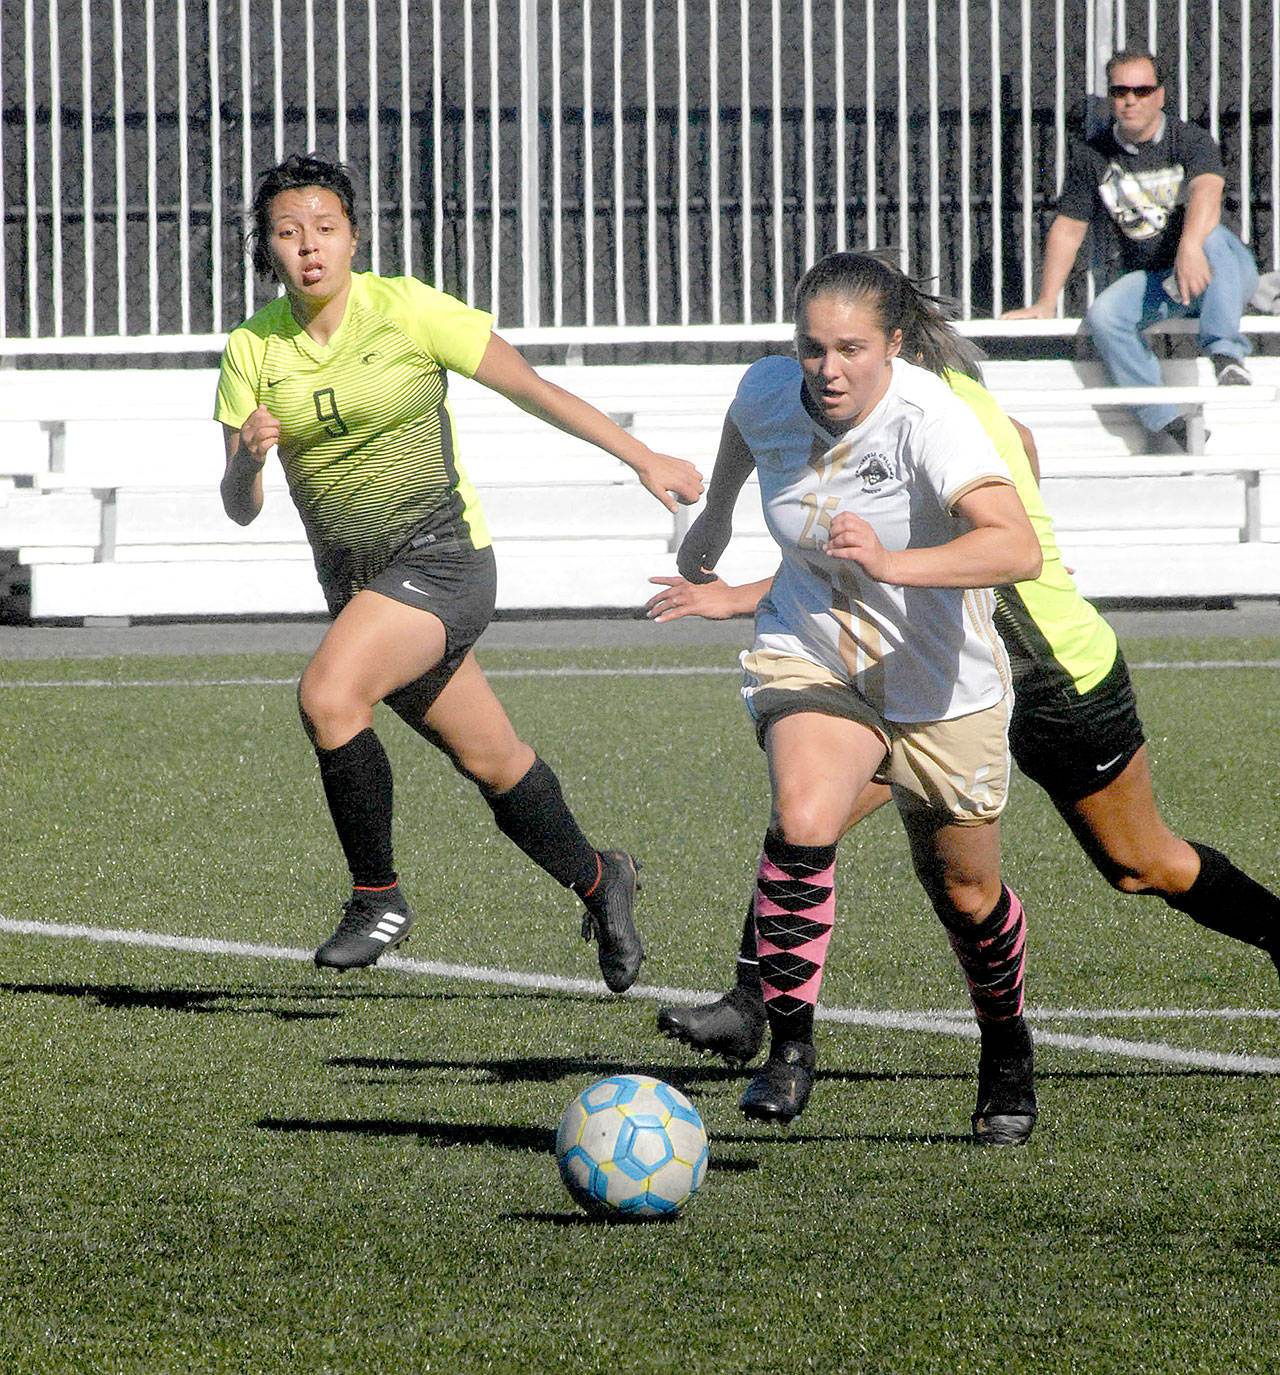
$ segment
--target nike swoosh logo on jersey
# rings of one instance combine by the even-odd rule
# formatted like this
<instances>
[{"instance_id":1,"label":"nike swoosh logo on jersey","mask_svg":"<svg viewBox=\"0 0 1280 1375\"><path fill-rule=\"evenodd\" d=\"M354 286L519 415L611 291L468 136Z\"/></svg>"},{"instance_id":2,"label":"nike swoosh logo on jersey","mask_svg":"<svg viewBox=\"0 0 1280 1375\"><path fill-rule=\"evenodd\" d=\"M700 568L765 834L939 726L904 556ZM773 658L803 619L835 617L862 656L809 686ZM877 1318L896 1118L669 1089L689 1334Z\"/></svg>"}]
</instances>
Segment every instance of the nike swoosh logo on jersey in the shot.
<instances>
[{"instance_id":1,"label":"nike swoosh logo on jersey","mask_svg":"<svg viewBox=\"0 0 1280 1375\"><path fill-rule=\"evenodd\" d=\"M1104 763L1095 766L1097 772L1104 772L1118 762L1123 756L1123 751Z\"/></svg>"},{"instance_id":2,"label":"nike swoosh logo on jersey","mask_svg":"<svg viewBox=\"0 0 1280 1375\"><path fill-rule=\"evenodd\" d=\"M368 364L373 359L378 356L378 351L371 351L362 355L362 362Z\"/></svg>"},{"instance_id":3,"label":"nike swoosh logo on jersey","mask_svg":"<svg viewBox=\"0 0 1280 1375\"><path fill-rule=\"evenodd\" d=\"M286 379L284 378L279 378L275 379L267 379L266 384L267 388L272 388L278 385Z\"/></svg>"},{"instance_id":4,"label":"nike swoosh logo on jersey","mask_svg":"<svg viewBox=\"0 0 1280 1375\"><path fill-rule=\"evenodd\" d=\"M431 591L423 588L407 580L402 580L402 587L422 597L429 599L432 595Z\"/></svg>"}]
</instances>

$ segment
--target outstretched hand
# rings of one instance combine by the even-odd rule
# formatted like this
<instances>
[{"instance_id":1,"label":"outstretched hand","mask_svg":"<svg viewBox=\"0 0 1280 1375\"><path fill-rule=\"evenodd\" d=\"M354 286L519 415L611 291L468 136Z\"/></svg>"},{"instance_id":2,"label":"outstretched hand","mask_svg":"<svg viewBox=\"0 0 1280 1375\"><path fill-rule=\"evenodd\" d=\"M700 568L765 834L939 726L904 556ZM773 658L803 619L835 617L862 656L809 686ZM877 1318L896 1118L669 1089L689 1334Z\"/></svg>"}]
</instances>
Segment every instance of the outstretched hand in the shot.
<instances>
[{"instance_id":1,"label":"outstretched hand","mask_svg":"<svg viewBox=\"0 0 1280 1375\"><path fill-rule=\"evenodd\" d=\"M637 466L636 470L644 487L674 514L681 504L688 505L697 501L704 490L702 475L696 466L689 462L669 455L654 453L651 460L643 466Z\"/></svg>"},{"instance_id":2,"label":"outstretched hand","mask_svg":"<svg viewBox=\"0 0 1280 1375\"><path fill-rule=\"evenodd\" d=\"M740 611L733 594L739 590L713 575L710 581L692 582L682 577L656 576L650 578L649 582L661 585L663 590L653 595L645 605L646 617L659 623L692 615L714 620L729 619Z\"/></svg>"}]
</instances>

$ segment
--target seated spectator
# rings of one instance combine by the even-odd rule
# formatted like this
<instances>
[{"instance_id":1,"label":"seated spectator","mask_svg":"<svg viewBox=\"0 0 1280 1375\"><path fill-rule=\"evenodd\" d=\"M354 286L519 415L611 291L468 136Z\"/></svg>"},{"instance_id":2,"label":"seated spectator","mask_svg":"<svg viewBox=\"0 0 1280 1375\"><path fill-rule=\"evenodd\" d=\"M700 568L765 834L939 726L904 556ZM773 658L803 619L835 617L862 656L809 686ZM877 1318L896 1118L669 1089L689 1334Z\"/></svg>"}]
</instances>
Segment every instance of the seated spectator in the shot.
<instances>
[{"instance_id":1,"label":"seated spectator","mask_svg":"<svg viewBox=\"0 0 1280 1375\"><path fill-rule=\"evenodd\" d=\"M1107 63L1108 92L1113 118L1108 127L1072 145L1057 214L1047 233L1039 298L1030 306L1005 312L1005 319L1051 317L1089 227L1101 236L1102 278L1105 282L1085 320L1116 385L1151 386L1162 383L1159 363L1143 335L1144 328L1169 317L1198 317L1201 348L1210 356L1220 385L1248 385L1252 380L1243 362L1251 350L1240 330L1240 317L1259 280L1250 250L1221 222L1224 173L1219 145L1203 128L1165 116L1165 92L1154 56L1120 50ZM1137 406L1136 413L1146 431L1166 434L1182 451L1188 449L1187 424L1175 405Z\"/></svg>"}]
</instances>

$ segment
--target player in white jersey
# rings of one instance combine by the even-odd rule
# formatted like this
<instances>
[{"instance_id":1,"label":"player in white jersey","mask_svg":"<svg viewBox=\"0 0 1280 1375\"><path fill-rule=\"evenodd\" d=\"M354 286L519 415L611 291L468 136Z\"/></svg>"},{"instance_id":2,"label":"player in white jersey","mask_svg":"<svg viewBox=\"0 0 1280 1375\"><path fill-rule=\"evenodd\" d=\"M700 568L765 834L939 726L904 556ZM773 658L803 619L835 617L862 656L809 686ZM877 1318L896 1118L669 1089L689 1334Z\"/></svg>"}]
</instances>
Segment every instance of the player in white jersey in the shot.
<instances>
[{"instance_id":1,"label":"player in white jersey","mask_svg":"<svg viewBox=\"0 0 1280 1375\"><path fill-rule=\"evenodd\" d=\"M838 437L806 408L804 370L794 358L770 357L750 367L729 410L729 419L755 458L766 522L782 553L781 570L758 613L754 654L800 653L845 678L888 720L910 722L950 719L992 706L1003 698L1010 682L1004 652L992 627L994 599L989 589L893 585L865 575L858 566L823 548L836 513L851 513L873 524L876 536L890 549L942 546L966 528L956 505L970 491L999 479L1004 470L979 422L940 379L896 357L889 362L887 389L866 420Z\"/></svg>"},{"instance_id":2,"label":"player in white jersey","mask_svg":"<svg viewBox=\"0 0 1280 1375\"><path fill-rule=\"evenodd\" d=\"M996 589L996 624L1010 657L1016 694L1009 734L1011 753L1022 772L1045 791L1097 868L1119 892L1154 895L1203 926L1264 951L1280 969L1280 899L1212 846L1178 836L1165 821L1155 801L1147 748L1133 688L1115 633L1094 607L1081 597L1065 567L1039 489L1033 436L1004 413L982 385L978 355L948 322L945 303L917 289L915 318L905 327L903 352L943 378L979 419L1007 467L1041 541L1044 569L1035 581ZM718 463L703 509L682 542L676 559L682 576L652 578L662 587L645 609L659 623L693 614L717 620L754 611L773 579L733 587L711 573L731 539L734 504L752 469L749 459L738 467ZM658 1029L689 1045L745 1065L761 1051L767 1026L756 955L755 918L752 909L743 922L734 986L716 1003L659 1008ZM891 799L889 788L874 783L854 806L850 827Z\"/></svg>"},{"instance_id":3,"label":"player in white jersey","mask_svg":"<svg viewBox=\"0 0 1280 1375\"><path fill-rule=\"evenodd\" d=\"M1011 697L1007 661L992 622L991 586L1039 573L1040 547L1005 467L973 414L936 378L898 359L912 285L894 268L863 254L834 254L812 268L796 289L797 360L767 359L749 369L726 418L718 463L755 463L770 531L782 550L782 566L758 612L756 643L743 658L745 699L768 757L773 805L754 897L757 949L771 1039L770 1057L742 1095L743 1112L759 1120L788 1122L805 1108L814 1074L813 1015L834 917L835 849L856 799L875 777L889 783L909 837L915 868L964 968L983 1038L974 1138L985 1145L1025 1142L1036 1114L1030 1036L1022 1015L1026 923L1020 902L1000 878L998 819L1005 802L1009 770L1006 731Z\"/></svg>"}]
</instances>

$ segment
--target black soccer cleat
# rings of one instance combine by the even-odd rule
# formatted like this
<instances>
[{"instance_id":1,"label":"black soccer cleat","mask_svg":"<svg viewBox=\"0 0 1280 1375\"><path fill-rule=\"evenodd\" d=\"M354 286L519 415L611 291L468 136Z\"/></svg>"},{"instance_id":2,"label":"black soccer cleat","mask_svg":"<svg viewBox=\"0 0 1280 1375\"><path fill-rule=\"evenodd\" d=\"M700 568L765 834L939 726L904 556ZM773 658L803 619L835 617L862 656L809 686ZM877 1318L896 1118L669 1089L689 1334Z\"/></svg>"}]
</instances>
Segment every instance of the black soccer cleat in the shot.
<instances>
[{"instance_id":1,"label":"black soccer cleat","mask_svg":"<svg viewBox=\"0 0 1280 1375\"><path fill-rule=\"evenodd\" d=\"M786 1125L803 1112L812 1090L816 1060L815 1048L811 1042L787 1041L774 1046L764 1065L748 1085L739 1103L743 1114L750 1119L775 1124Z\"/></svg>"},{"instance_id":2,"label":"black soccer cleat","mask_svg":"<svg viewBox=\"0 0 1280 1375\"><path fill-rule=\"evenodd\" d=\"M583 899L586 906L582 927L583 940L597 940L599 965L606 985L614 993L624 992L634 983L644 957L643 945L634 923L634 907L640 888L638 873L640 865L631 855L621 851L600 851L601 877L591 895Z\"/></svg>"},{"instance_id":3,"label":"black soccer cleat","mask_svg":"<svg viewBox=\"0 0 1280 1375\"><path fill-rule=\"evenodd\" d=\"M657 1014L657 1029L670 1037L701 1051L718 1055L731 1063L744 1065L754 1059L761 1050L767 1028L767 1021L761 991L738 984L720 999L708 1005L662 1007Z\"/></svg>"},{"instance_id":4,"label":"black soccer cleat","mask_svg":"<svg viewBox=\"0 0 1280 1375\"><path fill-rule=\"evenodd\" d=\"M341 970L372 965L385 953L403 942L408 937L413 924L413 916L397 883L387 890L354 889L350 900L343 905L343 915L332 936L318 948L313 959L318 967Z\"/></svg>"},{"instance_id":5,"label":"black soccer cleat","mask_svg":"<svg viewBox=\"0 0 1280 1375\"><path fill-rule=\"evenodd\" d=\"M976 1111L971 1119L974 1145L996 1147L1024 1145L1031 1134L1038 1114L1034 1084L1033 1046L1031 1034L1024 1019L1020 1016L1010 1022L987 1024L982 1027L982 1045L979 1064L979 1082Z\"/></svg>"}]
</instances>

